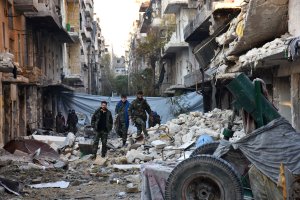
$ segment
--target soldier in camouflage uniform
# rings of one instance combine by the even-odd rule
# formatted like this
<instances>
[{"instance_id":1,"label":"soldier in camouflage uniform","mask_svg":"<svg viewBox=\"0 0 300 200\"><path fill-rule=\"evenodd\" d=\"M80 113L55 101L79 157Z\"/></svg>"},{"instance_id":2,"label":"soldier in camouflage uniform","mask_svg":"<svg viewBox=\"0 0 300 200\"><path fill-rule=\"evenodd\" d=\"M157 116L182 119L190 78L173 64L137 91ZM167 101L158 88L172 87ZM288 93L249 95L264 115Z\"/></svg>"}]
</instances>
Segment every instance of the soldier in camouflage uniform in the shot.
<instances>
[{"instance_id":1,"label":"soldier in camouflage uniform","mask_svg":"<svg viewBox=\"0 0 300 200\"><path fill-rule=\"evenodd\" d=\"M130 104L127 100L127 96L123 94L122 96L121 94L121 99L116 106L115 111L116 116L117 114L116 121L116 130L118 134L122 139L123 143L123 146L125 146L127 139L127 135L129 124L129 118L128 111Z\"/></svg>"},{"instance_id":2,"label":"soldier in camouflage uniform","mask_svg":"<svg viewBox=\"0 0 300 200\"><path fill-rule=\"evenodd\" d=\"M147 117L146 112L147 112L149 116L151 112L151 109L149 105L145 99L143 97L143 92L141 91L140 90L137 94L137 98L132 102L129 108L128 112L131 119L134 123L137 128L137 134L138 138L140 136L142 131L143 131L145 136L148 137L148 134L146 129L146 125Z\"/></svg>"},{"instance_id":3,"label":"soldier in camouflage uniform","mask_svg":"<svg viewBox=\"0 0 300 200\"><path fill-rule=\"evenodd\" d=\"M99 143L99 139L101 138L102 146L101 157L105 157L107 150L107 140L108 134L111 130L113 125L113 121L111 113L107 108L107 103L106 101L102 101L101 103L101 107L95 111L95 112L92 117L91 122L92 127L93 127L96 132L96 136L94 140L93 149L94 157L96 157L97 152Z\"/></svg>"}]
</instances>

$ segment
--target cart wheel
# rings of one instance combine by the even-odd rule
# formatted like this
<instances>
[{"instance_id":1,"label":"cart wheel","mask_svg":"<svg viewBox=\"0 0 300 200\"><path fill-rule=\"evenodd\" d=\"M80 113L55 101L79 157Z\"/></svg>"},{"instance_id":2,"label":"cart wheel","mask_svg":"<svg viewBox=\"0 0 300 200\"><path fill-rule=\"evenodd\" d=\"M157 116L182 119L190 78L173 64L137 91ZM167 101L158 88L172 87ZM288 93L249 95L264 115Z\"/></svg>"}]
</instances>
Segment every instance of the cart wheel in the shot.
<instances>
[{"instance_id":1,"label":"cart wheel","mask_svg":"<svg viewBox=\"0 0 300 200\"><path fill-rule=\"evenodd\" d=\"M219 145L219 142L210 142L212 143L208 143L201 146L195 149L190 156L190 157L194 157L200 155L200 154L204 154L213 155L213 154Z\"/></svg>"},{"instance_id":2,"label":"cart wheel","mask_svg":"<svg viewBox=\"0 0 300 200\"><path fill-rule=\"evenodd\" d=\"M234 150L232 147L229 152L222 156L221 158L231 164L232 167L237 171L240 176L242 176L247 173L248 169L249 171L249 166L250 162L248 160L243 154L240 150ZM203 145L199 147L193 151L190 157L194 157L203 154L213 155L213 154L218 147L219 146L219 142L211 142L213 143L208 143Z\"/></svg>"},{"instance_id":3,"label":"cart wheel","mask_svg":"<svg viewBox=\"0 0 300 200\"><path fill-rule=\"evenodd\" d=\"M208 155L201 155L191 158L187 159L183 161L175 167L168 178L166 185L165 192L165 199L168 200L228 200L243 200L243 191L242 184L234 168L229 165L225 160Z\"/></svg>"}]
</instances>

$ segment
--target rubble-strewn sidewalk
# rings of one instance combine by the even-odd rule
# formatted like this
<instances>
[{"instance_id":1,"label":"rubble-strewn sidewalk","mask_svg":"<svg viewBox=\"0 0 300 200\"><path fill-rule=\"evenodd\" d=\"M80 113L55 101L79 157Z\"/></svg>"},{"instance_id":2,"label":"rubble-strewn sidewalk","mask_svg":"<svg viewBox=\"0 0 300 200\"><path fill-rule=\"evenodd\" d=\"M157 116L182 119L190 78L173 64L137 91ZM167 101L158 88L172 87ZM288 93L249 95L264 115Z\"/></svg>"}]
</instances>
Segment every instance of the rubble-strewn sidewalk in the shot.
<instances>
[{"instance_id":1,"label":"rubble-strewn sidewalk","mask_svg":"<svg viewBox=\"0 0 300 200\"><path fill-rule=\"evenodd\" d=\"M1 157L0 170L0 176L16 181L22 185L20 189L20 194L29 199L34 196L41 199L44 197L63 198L73 198L77 196L89 199L140 199L141 183L141 177L140 173L142 163L155 163L170 162L175 163L187 158L195 147L195 143L198 137L205 134L210 136L215 140L222 138L222 130L227 126L233 111L215 109L209 113L194 112L180 115L176 118L162 125L149 128L150 139L136 138L136 132L129 136L126 147L122 147L122 142L121 138L110 138L108 141L109 150L106 158L102 158L98 155L94 160L91 155L86 155L82 146L92 144L91 132L88 128L82 129L77 133L77 137L72 133L68 133L66 137L43 135L44 133L40 130L41 135L36 134L30 137L37 140L43 141L60 154L60 160L69 165L62 165L58 166L46 165L49 159L38 160L37 152L30 153L21 153L20 150L12 154L4 151ZM233 128L235 134L232 139L236 140L244 136L241 118L236 117ZM30 187L35 184L43 184L37 186L48 188L34 189ZM49 188L63 183L65 188ZM3 194L9 198L14 195L6 193Z\"/></svg>"}]
</instances>

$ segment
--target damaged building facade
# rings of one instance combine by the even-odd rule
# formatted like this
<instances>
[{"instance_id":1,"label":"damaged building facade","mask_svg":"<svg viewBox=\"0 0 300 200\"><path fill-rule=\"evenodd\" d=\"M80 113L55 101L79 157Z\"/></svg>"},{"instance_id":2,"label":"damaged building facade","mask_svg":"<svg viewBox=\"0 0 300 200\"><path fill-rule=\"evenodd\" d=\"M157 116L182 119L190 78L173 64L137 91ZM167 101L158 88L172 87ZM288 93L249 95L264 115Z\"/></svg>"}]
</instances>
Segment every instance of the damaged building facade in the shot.
<instances>
[{"instance_id":1,"label":"damaged building facade","mask_svg":"<svg viewBox=\"0 0 300 200\"><path fill-rule=\"evenodd\" d=\"M240 1L199 1L199 8L195 18L185 29L185 39L193 49L196 58L200 66L200 73L197 77L201 84L200 85L204 99L204 111L212 110L215 107L223 109L232 108L233 97L229 93L226 86L231 80L243 72L248 75L251 79L260 78L265 82L269 98L282 115L299 131L300 127L299 117L300 113L299 106L299 66L299 35L300 26L297 20L299 17L300 2L293 0L288 1L284 0L277 1L273 0L263 1L258 0Z\"/></svg>"},{"instance_id":2,"label":"damaged building facade","mask_svg":"<svg viewBox=\"0 0 300 200\"><path fill-rule=\"evenodd\" d=\"M44 126L43 120L46 112L51 112L51 116L54 118L60 109L60 92L65 91L71 92L77 90L74 85L66 83L64 78L68 75L80 74L81 68L80 61L78 65L71 57L81 58L81 46L77 36L73 33L80 30L75 28L71 29L68 22L71 15L69 12L76 13L70 4L79 1L63 1L55 0L51 1L35 0L30 1L16 0L0 0L0 19L1 25L0 38L0 75L1 79L0 84L0 146L14 138L25 135L33 129L39 128ZM95 28L94 34L96 39L99 29ZM89 84L82 87L91 88L92 80ZM97 49L95 56L99 56L99 52ZM77 47L78 55L74 52ZM73 49L68 47L75 45ZM86 78L86 73L82 78ZM80 8L77 12L81 12Z\"/></svg>"},{"instance_id":3,"label":"damaged building facade","mask_svg":"<svg viewBox=\"0 0 300 200\"><path fill-rule=\"evenodd\" d=\"M204 102L204 111L209 111L215 108L227 109L232 107L233 98L226 88L227 83L242 72L252 79L259 78L265 82L270 99L282 115L290 121L296 129L300 131L299 112L299 63L298 54L299 44L298 40L300 27L298 22L299 14L299 2L292 0L211 0L207 1L201 0L196 1L190 0L159 0L160 19L170 14L176 18L176 26L175 30L162 49L161 58L158 62L157 72L159 73L157 77L160 95L166 95L171 96L179 94L183 91L201 91ZM148 32L154 20L148 22L143 18L138 21L140 28L131 41L129 65L129 71L133 71L134 67L143 65L143 61L137 62L140 58L135 55L132 49L136 48L138 42L143 40L143 35ZM158 1L145 1L141 4L140 11L143 15L150 10L155 10L152 3ZM161 23L161 27L168 27ZM154 14L150 16L158 16Z\"/></svg>"}]
</instances>

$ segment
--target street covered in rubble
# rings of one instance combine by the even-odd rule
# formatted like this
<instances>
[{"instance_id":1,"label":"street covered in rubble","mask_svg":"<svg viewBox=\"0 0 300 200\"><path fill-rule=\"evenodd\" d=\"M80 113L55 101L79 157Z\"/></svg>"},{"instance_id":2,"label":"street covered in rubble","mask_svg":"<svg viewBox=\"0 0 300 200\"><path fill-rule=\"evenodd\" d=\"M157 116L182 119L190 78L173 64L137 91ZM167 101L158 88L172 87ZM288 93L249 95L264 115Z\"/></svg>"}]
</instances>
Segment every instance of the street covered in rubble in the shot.
<instances>
[{"instance_id":1,"label":"street covered in rubble","mask_svg":"<svg viewBox=\"0 0 300 200\"><path fill-rule=\"evenodd\" d=\"M116 200L300 200L300 0L0 0L0 200Z\"/></svg>"}]
</instances>

